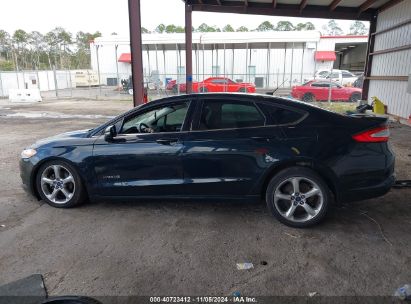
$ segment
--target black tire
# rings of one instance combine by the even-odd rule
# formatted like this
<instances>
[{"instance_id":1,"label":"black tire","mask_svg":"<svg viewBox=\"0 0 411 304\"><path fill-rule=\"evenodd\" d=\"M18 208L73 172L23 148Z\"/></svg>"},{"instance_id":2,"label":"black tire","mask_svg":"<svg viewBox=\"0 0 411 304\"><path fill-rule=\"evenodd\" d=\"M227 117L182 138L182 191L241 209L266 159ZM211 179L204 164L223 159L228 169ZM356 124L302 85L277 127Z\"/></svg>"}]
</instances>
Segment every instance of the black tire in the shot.
<instances>
[{"instance_id":1,"label":"black tire","mask_svg":"<svg viewBox=\"0 0 411 304\"><path fill-rule=\"evenodd\" d=\"M269 182L266 192L266 200L268 211L282 223L288 226L296 228L303 228L315 225L321 222L325 217L327 213L333 197L327 185L319 175L311 169L302 167L290 167L279 172ZM293 185L292 180L302 178L298 183L300 188L297 194L289 192L289 195L294 201L280 198L276 201L274 197L276 193L283 195L281 187L289 187ZM309 191L315 188L320 190L320 194L316 194L308 198L303 196L309 192L303 191L303 185ZM312 189L308 188L308 181L312 182L316 185ZM305 209L309 207L313 214L315 210L315 215L310 215ZM293 211L287 219L286 214L293 208ZM306 221L302 216L305 212L307 216ZM281 210L281 204L284 204L286 208ZM295 216L296 213L301 215L301 219ZM303 197L302 203L300 196Z\"/></svg>"},{"instance_id":2,"label":"black tire","mask_svg":"<svg viewBox=\"0 0 411 304\"><path fill-rule=\"evenodd\" d=\"M101 302L95 299L87 297L65 296L61 297L51 297L40 303L43 304L101 304Z\"/></svg>"},{"instance_id":3,"label":"black tire","mask_svg":"<svg viewBox=\"0 0 411 304\"><path fill-rule=\"evenodd\" d=\"M241 88L237 91L243 93L248 93L248 89L243 87L244 88Z\"/></svg>"},{"instance_id":4,"label":"black tire","mask_svg":"<svg viewBox=\"0 0 411 304\"><path fill-rule=\"evenodd\" d=\"M70 208L79 205L87 200L87 193L80 176L75 168L67 162L59 160L51 160L41 165L36 176L36 187L41 199L51 206L58 208ZM46 174L51 174L50 181L61 181L59 185L54 186L47 182L42 184L43 172L45 177L48 178ZM45 192L48 191L53 193L56 187L62 188L62 190L57 190L55 201L50 199ZM57 178L54 174L53 166L61 168L60 170L61 177ZM65 178L69 177L70 174L72 178L66 185L63 182ZM72 194L69 198L63 193L63 189L68 193ZM65 199L58 199L63 198Z\"/></svg>"},{"instance_id":5,"label":"black tire","mask_svg":"<svg viewBox=\"0 0 411 304\"><path fill-rule=\"evenodd\" d=\"M199 92L206 93L208 92L208 89L205 87L200 87Z\"/></svg>"},{"instance_id":6,"label":"black tire","mask_svg":"<svg viewBox=\"0 0 411 304\"><path fill-rule=\"evenodd\" d=\"M315 96L311 93L305 93L302 98L302 101L309 103L310 102L314 102L315 100Z\"/></svg>"},{"instance_id":7,"label":"black tire","mask_svg":"<svg viewBox=\"0 0 411 304\"><path fill-rule=\"evenodd\" d=\"M361 101L361 97L362 97L360 93L354 93L350 96L349 101L355 103L359 101L360 99Z\"/></svg>"},{"instance_id":8,"label":"black tire","mask_svg":"<svg viewBox=\"0 0 411 304\"><path fill-rule=\"evenodd\" d=\"M61 297L51 297L40 303L43 304L101 304L101 302L95 299L89 297L79 296L63 296Z\"/></svg>"}]
</instances>

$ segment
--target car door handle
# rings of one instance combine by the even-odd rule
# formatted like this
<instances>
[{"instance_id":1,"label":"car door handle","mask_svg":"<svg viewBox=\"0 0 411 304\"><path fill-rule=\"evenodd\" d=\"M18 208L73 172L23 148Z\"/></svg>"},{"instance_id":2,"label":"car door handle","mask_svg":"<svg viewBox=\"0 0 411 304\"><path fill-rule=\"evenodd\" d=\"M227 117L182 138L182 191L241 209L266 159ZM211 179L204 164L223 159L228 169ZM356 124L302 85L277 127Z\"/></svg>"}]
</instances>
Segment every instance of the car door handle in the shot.
<instances>
[{"instance_id":1,"label":"car door handle","mask_svg":"<svg viewBox=\"0 0 411 304\"><path fill-rule=\"evenodd\" d=\"M178 140L177 138L168 138L166 139L159 139L155 141L158 143L164 145L170 145L179 141Z\"/></svg>"}]
</instances>

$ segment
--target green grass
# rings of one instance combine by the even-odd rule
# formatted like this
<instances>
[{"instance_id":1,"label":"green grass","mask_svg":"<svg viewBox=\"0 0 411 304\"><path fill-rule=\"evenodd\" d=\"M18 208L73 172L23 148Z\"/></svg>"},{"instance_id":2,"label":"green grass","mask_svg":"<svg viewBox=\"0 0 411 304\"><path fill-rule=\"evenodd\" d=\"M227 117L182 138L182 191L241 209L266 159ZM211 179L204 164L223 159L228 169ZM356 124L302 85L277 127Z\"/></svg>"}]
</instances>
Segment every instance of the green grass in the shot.
<instances>
[{"instance_id":1,"label":"green grass","mask_svg":"<svg viewBox=\"0 0 411 304\"><path fill-rule=\"evenodd\" d=\"M344 114L348 111L350 111L354 112L356 108L357 104L356 103L346 102L330 102L332 103L324 102L314 102L313 104L324 109L335 112L339 113Z\"/></svg>"}]
</instances>

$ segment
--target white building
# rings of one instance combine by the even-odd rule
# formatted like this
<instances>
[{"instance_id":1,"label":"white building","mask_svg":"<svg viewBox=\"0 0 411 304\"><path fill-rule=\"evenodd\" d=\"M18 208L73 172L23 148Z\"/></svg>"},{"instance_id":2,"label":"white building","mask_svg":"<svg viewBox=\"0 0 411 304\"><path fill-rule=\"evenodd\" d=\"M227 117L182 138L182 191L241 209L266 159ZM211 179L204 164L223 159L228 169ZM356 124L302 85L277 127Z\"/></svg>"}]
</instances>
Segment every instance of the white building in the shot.
<instances>
[{"instance_id":1,"label":"white building","mask_svg":"<svg viewBox=\"0 0 411 304\"><path fill-rule=\"evenodd\" d=\"M319 31L293 31L291 32L243 32L193 33L193 79L199 81L212 76L224 76L240 81L254 82L257 87L289 87L313 76L316 70L336 68L347 69L355 71L363 71L366 53L367 36L321 36ZM144 34L142 38L143 44L143 61L144 75L148 81L160 81L164 84L167 79L176 79L180 82L185 82L185 65L184 34ZM131 61L129 39L117 36L99 37L91 45L91 60L93 70L100 71L101 84L114 85L121 79L127 79L131 74Z\"/></svg>"}]
</instances>

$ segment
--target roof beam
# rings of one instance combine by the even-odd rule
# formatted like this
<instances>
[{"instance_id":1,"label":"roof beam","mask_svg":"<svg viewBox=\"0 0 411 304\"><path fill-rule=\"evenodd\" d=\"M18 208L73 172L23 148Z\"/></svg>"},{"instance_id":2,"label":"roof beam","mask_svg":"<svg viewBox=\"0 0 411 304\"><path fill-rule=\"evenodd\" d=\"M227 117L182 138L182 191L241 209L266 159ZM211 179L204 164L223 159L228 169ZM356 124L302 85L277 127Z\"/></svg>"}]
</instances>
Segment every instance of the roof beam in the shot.
<instances>
[{"instance_id":1,"label":"roof beam","mask_svg":"<svg viewBox=\"0 0 411 304\"><path fill-rule=\"evenodd\" d=\"M245 6L248 6L248 0L244 0L245 4L244 2Z\"/></svg>"},{"instance_id":2,"label":"roof beam","mask_svg":"<svg viewBox=\"0 0 411 304\"><path fill-rule=\"evenodd\" d=\"M333 0L331 4L329 5L329 9L330 11L334 11L342 0Z\"/></svg>"},{"instance_id":3,"label":"roof beam","mask_svg":"<svg viewBox=\"0 0 411 304\"><path fill-rule=\"evenodd\" d=\"M272 2L272 6L275 10L277 4L277 0L273 0Z\"/></svg>"},{"instance_id":4,"label":"roof beam","mask_svg":"<svg viewBox=\"0 0 411 304\"><path fill-rule=\"evenodd\" d=\"M378 11L381 12L386 10L398 4L404 0L392 0L390 1L389 1L378 8Z\"/></svg>"},{"instance_id":5,"label":"roof beam","mask_svg":"<svg viewBox=\"0 0 411 304\"><path fill-rule=\"evenodd\" d=\"M299 11L302 12L307 5L308 0L301 0L299 8Z\"/></svg>"},{"instance_id":6,"label":"roof beam","mask_svg":"<svg viewBox=\"0 0 411 304\"><path fill-rule=\"evenodd\" d=\"M366 21L370 21L376 10L370 9L359 14L358 11L358 7L338 7L332 11L329 10L329 6L313 5L307 4L302 11L299 10L300 6L299 4L289 4L277 3L274 8L272 2L268 3L256 2L252 3L248 0L250 5L246 6L244 4L244 0L220 1L223 5L216 5L214 0L210 1L210 2L203 0L203 4L192 4L194 11L230 13L264 15L272 16L293 17L318 18L335 19L342 19Z\"/></svg>"},{"instance_id":7,"label":"roof beam","mask_svg":"<svg viewBox=\"0 0 411 304\"><path fill-rule=\"evenodd\" d=\"M365 11L373 5L377 0L365 0L367 1L363 2L359 8L359 13L361 13Z\"/></svg>"}]
</instances>

